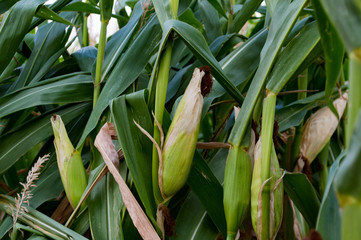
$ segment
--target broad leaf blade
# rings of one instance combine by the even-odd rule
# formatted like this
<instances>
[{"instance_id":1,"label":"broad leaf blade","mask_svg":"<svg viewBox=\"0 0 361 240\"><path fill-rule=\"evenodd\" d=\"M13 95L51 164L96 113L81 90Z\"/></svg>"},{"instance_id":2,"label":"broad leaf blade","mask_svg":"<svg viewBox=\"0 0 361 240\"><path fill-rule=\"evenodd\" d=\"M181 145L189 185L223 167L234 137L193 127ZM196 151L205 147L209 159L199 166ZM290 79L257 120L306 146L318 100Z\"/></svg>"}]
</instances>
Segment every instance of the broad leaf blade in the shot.
<instances>
[{"instance_id":1,"label":"broad leaf blade","mask_svg":"<svg viewBox=\"0 0 361 240\"><path fill-rule=\"evenodd\" d=\"M151 170L152 143L136 126L133 121L135 121L147 131L151 132L153 128L152 120L148 111L148 108L145 101L144 91L140 91L132 94L122 96L113 100L111 106L112 117L114 121L114 125L116 129L119 141L128 167L140 198L145 208L147 215L155 223L155 211L157 208L155 203L153 194Z\"/></svg>"},{"instance_id":2,"label":"broad leaf blade","mask_svg":"<svg viewBox=\"0 0 361 240\"><path fill-rule=\"evenodd\" d=\"M10 61L25 35L28 31L33 17L38 6L44 3L46 0L23 0L16 3L9 11L2 21L0 29L0 46L2 50L0 57L0 72L1 74Z\"/></svg>"},{"instance_id":3,"label":"broad leaf blade","mask_svg":"<svg viewBox=\"0 0 361 240\"><path fill-rule=\"evenodd\" d=\"M261 55L261 61L257 71L253 79L244 102L239 115L236 121L230 136L228 141L237 146L241 143L242 140L255 105L259 95L265 85L267 77L272 67L278 53L282 46L282 45L297 19L297 18L303 7L308 2L305 0L301 0L288 3L288 1L280 1L277 7L272 19L268 36L265 45L262 50Z\"/></svg>"},{"instance_id":4,"label":"broad leaf blade","mask_svg":"<svg viewBox=\"0 0 361 240\"><path fill-rule=\"evenodd\" d=\"M37 118L26 123L15 130L7 134L0 137L0 142L2 143L2 147L0 149L0 174L6 171L10 167L25 153L35 145L45 139L51 136L53 133L51 125L50 118L54 113L61 115L62 119L65 124L77 117L86 111L90 109L90 104L86 103L83 103L72 106L65 106L57 110L44 114Z\"/></svg>"},{"instance_id":5,"label":"broad leaf blade","mask_svg":"<svg viewBox=\"0 0 361 240\"><path fill-rule=\"evenodd\" d=\"M329 99L335 86L337 81L340 76L343 62L344 52L344 47L342 42L337 32L323 8L321 4L321 0L313 0L313 5L315 9L315 13L321 37L322 44L325 55L326 81L326 85L325 89L326 93L326 98Z\"/></svg>"},{"instance_id":6,"label":"broad leaf blade","mask_svg":"<svg viewBox=\"0 0 361 240\"><path fill-rule=\"evenodd\" d=\"M315 190L304 174L298 173L286 173L284 177L284 186L285 190L292 200L298 209L302 214L311 228L314 228L316 225L317 217L320 206L320 201Z\"/></svg>"},{"instance_id":7,"label":"broad leaf blade","mask_svg":"<svg viewBox=\"0 0 361 240\"><path fill-rule=\"evenodd\" d=\"M153 16L142 29L138 34L135 39L117 63L105 84L90 117L78 146L79 147L85 140L87 136L95 127L102 113L109 104L110 100L116 97L126 90L136 79L147 64L160 37L160 28L157 19Z\"/></svg>"},{"instance_id":8,"label":"broad leaf blade","mask_svg":"<svg viewBox=\"0 0 361 240\"><path fill-rule=\"evenodd\" d=\"M88 101L92 100L93 83L90 75L81 73L71 74L40 82L41 83L24 88L0 98L0 118L15 112L28 108L39 105L53 104L70 103Z\"/></svg>"}]
</instances>

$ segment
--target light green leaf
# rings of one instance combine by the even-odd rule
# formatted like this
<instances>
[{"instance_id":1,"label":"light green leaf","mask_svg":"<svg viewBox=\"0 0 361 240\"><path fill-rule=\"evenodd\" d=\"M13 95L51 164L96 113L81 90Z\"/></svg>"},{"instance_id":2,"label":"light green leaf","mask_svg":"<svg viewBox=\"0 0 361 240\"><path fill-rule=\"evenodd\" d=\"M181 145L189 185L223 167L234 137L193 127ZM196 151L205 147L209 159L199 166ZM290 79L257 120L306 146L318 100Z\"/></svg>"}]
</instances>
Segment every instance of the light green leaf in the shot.
<instances>
[{"instance_id":1,"label":"light green leaf","mask_svg":"<svg viewBox=\"0 0 361 240\"><path fill-rule=\"evenodd\" d=\"M307 2L306 0L299 0L289 3L286 1L280 1L277 7L271 22L270 28L266 42L262 50L260 64L250 86L242 108L241 108L239 116L236 121L229 138L229 142L237 146L241 143L246 130L247 125L250 120L255 105L259 95L265 86L267 77L271 70L276 57L280 50L285 39L295 23L299 14Z\"/></svg>"}]
</instances>

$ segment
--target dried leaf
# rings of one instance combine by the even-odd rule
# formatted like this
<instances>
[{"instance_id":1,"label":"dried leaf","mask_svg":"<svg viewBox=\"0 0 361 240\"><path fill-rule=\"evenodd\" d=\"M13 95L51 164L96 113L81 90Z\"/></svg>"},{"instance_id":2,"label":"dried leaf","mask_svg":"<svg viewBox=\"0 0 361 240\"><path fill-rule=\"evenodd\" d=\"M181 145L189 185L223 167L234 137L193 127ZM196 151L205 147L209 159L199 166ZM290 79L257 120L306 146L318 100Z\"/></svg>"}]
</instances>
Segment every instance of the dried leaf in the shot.
<instances>
[{"instance_id":1,"label":"dried leaf","mask_svg":"<svg viewBox=\"0 0 361 240\"><path fill-rule=\"evenodd\" d=\"M119 163L119 157L114 145L112 141L111 132L111 123L106 123L101 129L96 138L94 144L101 154L110 172L113 176L119 186L124 203L135 226L143 239L155 240L160 239L157 233L142 209L128 187L116 168L114 163Z\"/></svg>"}]
</instances>

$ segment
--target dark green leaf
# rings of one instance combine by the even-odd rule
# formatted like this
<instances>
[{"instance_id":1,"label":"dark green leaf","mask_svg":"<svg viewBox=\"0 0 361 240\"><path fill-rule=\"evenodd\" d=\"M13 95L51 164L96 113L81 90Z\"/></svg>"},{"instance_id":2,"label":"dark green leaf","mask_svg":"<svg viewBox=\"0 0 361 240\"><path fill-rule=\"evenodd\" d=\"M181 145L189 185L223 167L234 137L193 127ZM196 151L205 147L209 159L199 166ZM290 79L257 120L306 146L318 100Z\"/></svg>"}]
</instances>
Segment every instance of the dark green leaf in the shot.
<instances>
[{"instance_id":1,"label":"dark green leaf","mask_svg":"<svg viewBox=\"0 0 361 240\"><path fill-rule=\"evenodd\" d=\"M206 31L205 32L209 42L213 42L218 36L222 35L222 28L219 16L217 11L211 4L208 0L198 0L198 4L199 6L202 19L202 22ZM214 1L217 2L216 0Z\"/></svg>"},{"instance_id":2,"label":"dark green leaf","mask_svg":"<svg viewBox=\"0 0 361 240\"><path fill-rule=\"evenodd\" d=\"M198 198L206 210L208 214L221 233L225 238L227 229L223 207L219 207L223 205L223 188L214 175L212 171L207 164L203 159L199 153L196 153L194 159L192 167L187 180L187 183Z\"/></svg>"},{"instance_id":3,"label":"dark green leaf","mask_svg":"<svg viewBox=\"0 0 361 240\"><path fill-rule=\"evenodd\" d=\"M65 124L77 117L86 111L90 108L90 104L86 103L82 103L72 106L65 106L56 110L52 111L26 123L20 126L16 129L7 134L0 137L0 142L2 143L2 147L0 149L0 174L7 170L10 167L25 153L35 145L53 134L50 119L51 116L56 113L56 114L61 115L62 119Z\"/></svg>"},{"instance_id":4,"label":"dark green leaf","mask_svg":"<svg viewBox=\"0 0 361 240\"><path fill-rule=\"evenodd\" d=\"M73 24L56 13L47 7L48 6L43 5L37 10L36 15L36 16L42 18L55 21L61 23L68 24L66 25L74 26Z\"/></svg>"},{"instance_id":5,"label":"dark green leaf","mask_svg":"<svg viewBox=\"0 0 361 240\"><path fill-rule=\"evenodd\" d=\"M11 59L14 55L25 35L28 31L33 17L38 6L44 3L46 0L21 0L13 6L2 20L0 31L0 46L1 50L0 61L0 74L6 68Z\"/></svg>"},{"instance_id":6,"label":"dark green leaf","mask_svg":"<svg viewBox=\"0 0 361 240\"><path fill-rule=\"evenodd\" d=\"M114 0L100 0L101 19L102 23L103 22L109 21L112 15L112 12Z\"/></svg>"},{"instance_id":7,"label":"dark green leaf","mask_svg":"<svg viewBox=\"0 0 361 240\"><path fill-rule=\"evenodd\" d=\"M319 212L317 220L316 229L321 234L324 239L333 240L339 240L341 237L341 218L339 209L339 205L334 188L334 184L333 184L335 176L338 170L341 159L344 157L346 152L342 152L337 159L330 168L326 187L324 193Z\"/></svg>"},{"instance_id":8,"label":"dark green leaf","mask_svg":"<svg viewBox=\"0 0 361 240\"><path fill-rule=\"evenodd\" d=\"M104 109L109 105L109 101L119 95L135 81L148 62L159 39L160 35L160 27L156 18L153 16L137 35L135 39L117 63L105 84L90 117L78 146L79 147L84 141L87 136L95 127Z\"/></svg>"},{"instance_id":9,"label":"dark green leaf","mask_svg":"<svg viewBox=\"0 0 361 240\"><path fill-rule=\"evenodd\" d=\"M147 105L145 101L144 91L140 91L135 93L124 95L112 101L111 107L112 116L122 150L124 154L125 160L129 169L136 188L140 198L145 208L147 215L155 223L155 213L156 207L153 194L152 181L152 163L151 159L152 153L152 143L136 126L133 121L135 121L147 131L152 133L153 125L152 120L149 113Z\"/></svg>"},{"instance_id":10,"label":"dark green leaf","mask_svg":"<svg viewBox=\"0 0 361 240\"><path fill-rule=\"evenodd\" d=\"M40 80L48 71L52 65L60 56L64 50L64 47L68 39L70 32L71 31L67 30L66 31L67 25L61 23L53 22L43 26L39 28L34 40L34 48L31 55L19 77L12 87L11 86L11 91L19 89L29 84L34 83ZM61 15L67 18L71 18L74 14L67 13L67 16Z\"/></svg>"},{"instance_id":11,"label":"dark green leaf","mask_svg":"<svg viewBox=\"0 0 361 240\"><path fill-rule=\"evenodd\" d=\"M361 175L359 174L359 170L361 166L360 155L361 157L361 148L360 144L361 136L361 111L359 111L358 118L353 131L347 155L340 165L339 169L335 178L335 188L337 192L339 199L341 207L344 205L354 201L361 201Z\"/></svg>"},{"instance_id":12,"label":"dark green leaf","mask_svg":"<svg viewBox=\"0 0 361 240\"><path fill-rule=\"evenodd\" d=\"M315 190L304 174L298 173L286 173L283 179L284 186L285 190L292 200L297 208L302 214L305 219L311 228L315 228L319 209L320 207L320 201Z\"/></svg>"},{"instance_id":13,"label":"dark green leaf","mask_svg":"<svg viewBox=\"0 0 361 240\"><path fill-rule=\"evenodd\" d=\"M262 50L260 64L249 88L247 95L240 111L239 116L236 121L228 141L237 146L241 143L246 130L247 125L250 120L255 105L259 95L263 89L268 75L279 52L285 39L295 23L299 14L307 2L306 0L301 0L288 3L288 1L280 1L277 6L276 10L272 19L268 36L265 44Z\"/></svg>"},{"instance_id":14,"label":"dark green leaf","mask_svg":"<svg viewBox=\"0 0 361 240\"><path fill-rule=\"evenodd\" d=\"M352 52L353 50L361 48L361 33L360 29L361 15L361 3L357 0L345 0L341 1L337 0L320 0L328 16L331 20L343 41L348 52Z\"/></svg>"},{"instance_id":15,"label":"dark green leaf","mask_svg":"<svg viewBox=\"0 0 361 240\"><path fill-rule=\"evenodd\" d=\"M316 46L320 39L320 36L318 31L317 24L314 22L307 25L285 48L275 62L274 67L270 75L266 88L276 94L278 94L296 71L302 63L311 52Z\"/></svg>"},{"instance_id":16,"label":"dark green leaf","mask_svg":"<svg viewBox=\"0 0 361 240\"><path fill-rule=\"evenodd\" d=\"M40 82L29 87L26 87L0 98L0 118L15 112L38 105L71 103L87 101L91 101L92 99L93 84L91 76L86 74L80 74L70 74Z\"/></svg>"},{"instance_id":17,"label":"dark green leaf","mask_svg":"<svg viewBox=\"0 0 361 240\"><path fill-rule=\"evenodd\" d=\"M326 93L326 98L329 99L336 84L336 83L340 76L343 62L344 51L344 47L342 42L336 30L330 21L321 4L321 0L313 0L313 5L315 9L315 13L317 20L321 37L322 44L325 55L326 81L326 85L325 89Z\"/></svg>"},{"instance_id":18,"label":"dark green leaf","mask_svg":"<svg viewBox=\"0 0 361 240\"><path fill-rule=\"evenodd\" d=\"M229 27L228 32L231 33L238 33L244 25L254 13L262 2L262 0L247 0L242 6L241 10L238 11L234 16L234 18Z\"/></svg>"}]
</instances>

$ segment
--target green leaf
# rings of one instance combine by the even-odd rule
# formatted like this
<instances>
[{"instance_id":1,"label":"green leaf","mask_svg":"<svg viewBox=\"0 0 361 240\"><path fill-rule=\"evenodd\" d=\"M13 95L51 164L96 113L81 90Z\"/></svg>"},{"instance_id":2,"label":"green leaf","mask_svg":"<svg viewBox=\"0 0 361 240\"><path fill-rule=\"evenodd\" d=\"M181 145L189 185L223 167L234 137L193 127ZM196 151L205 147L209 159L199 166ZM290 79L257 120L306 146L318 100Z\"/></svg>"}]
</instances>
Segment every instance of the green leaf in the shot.
<instances>
[{"instance_id":1,"label":"green leaf","mask_svg":"<svg viewBox=\"0 0 361 240\"><path fill-rule=\"evenodd\" d=\"M70 229L65 227L59 223L49 217L38 211L30 207L27 207L28 211L24 213L19 216L19 220L24 223L42 233L50 238L59 240L68 239L82 240L86 238L77 233ZM13 198L4 195L0 195L0 209L10 215L12 214L12 209L15 208L15 203Z\"/></svg>"},{"instance_id":2,"label":"green leaf","mask_svg":"<svg viewBox=\"0 0 361 240\"><path fill-rule=\"evenodd\" d=\"M240 10L235 14L233 18L234 18L229 27L228 32L231 33L238 33L244 25L250 18L258 8L262 2L262 0L247 0L242 6L241 10Z\"/></svg>"},{"instance_id":3,"label":"green leaf","mask_svg":"<svg viewBox=\"0 0 361 240\"><path fill-rule=\"evenodd\" d=\"M145 91L140 91L138 92L122 96L113 100L110 107L111 109L112 117L117 134L125 159L141 201L143 204L147 214L150 219L155 223L155 211L157 207L154 200L152 182L152 163L151 159L152 155L152 143L136 126L133 121L135 121L148 132L152 132L153 126L152 120L149 113L147 105L145 101Z\"/></svg>"},{"instance_id":4,"label":"green leaf","mask_svg":"<svg viewBox=\"0 0 361 240\"><path fill-rule=\"evenodd\" d=\"M138 2L133 9L131 17L126 25L121 29L115 33L106 45L103 65L102 74L102 81L106 81L116 64L125 50L127 45L135 33L136 32L136 28L141 17L143 13L143 10L140 2Z\"/></svg>"},{"instance_id":5,"label":"green leaf","mask_svg":"<svg viewBox=\"0 0 361 240\"><path fill-rule=\"evenodd\" d=\"M228 20L228 18L221 5L219 2L220 1L214 0L208 0L209 3L217 10L218 14L219 14Z\"/></svg>"},{"instance_id":6,"label":"green leaf","mask_svg":"<svg viewBox=\"0 0 361 240\"><path fill-rule=\"evenodd\" d=\"M75 26L71 22L65 19L47 7L48 6L43 5L37 10L36 15L36 16L42 18L55 21L61 23L68 24L66 25Z\"/></svg>"},{"instance_id":7,"label":"green leaf","mask_svg":"<svg viewBox=\"0 0 361 240\"><path fill-rule=\"evenodd\" d=\"M0 118L15 112L38 105L53 104L76 103L74 102L92 101L92 96L93 84L91 76L87 74L81 74L77 73L62 76L47 80L31 86L23 88L17 91L0 98Z\"/></svg>"},{"instance_id":8,"label":"green leaf","mask_svg":"<svg viewBox=\"0 0 361 240\"><path fill-rule=\"evenodd\" d=\"M20 0L4 0L0 2L0 14L3 14L4 13L9 9L17 2Z\"/></svg>"},{"instance_id":9,"label":"green leaf","mask_svg":"<svg viewBox=\"0 0 361 240\"><path fill-rule=\"evenodd\" d=\"M170 35L173 30L183 39L185 43L201 63L208 65L212 68L212 74L228 93L232 96L239 102L243 102L243 97L237 88L231 83L229 79L224 72L221 67L217 60L213 56L203 36L198 30L191 26L183 22L175 20L168 20L164 25L164 32L160 48L160 52L166 44L169 34ZM150 91L152 92L153 87Z\"/></svg>"},{"instance_id":10,"label":"green leaf","mask_svg":"<svg viewBox=\"0 0 361 240\"><path fill-rule=\"evenodd\" d=\"M44 3L46 0L21 0L14 5L9 11L3 19L0 29L0 46L1 50L0 61L0 74L7 66L24 37L28 31L33 17L38 6Z\"/></svg>"},{"instance_id":11,"label":"green leaf","mask_svg":"<svg viewBox=\"0 0 361 240\"><path fill-rule=\"evenodd\" d=\"M89 213L89 220L93 238L96 239L122 239L121 234L121 213L122 199L118 184L115 181L112 175L108 173L100 180L91 192L89 197L87 201L88 205Z\"/></svg>"},{"instance_id":12,"label":"green leaf","mask_svg":"<svg viewBox=\"0 0 361 240\"><path fill-rule=\"evenodd\" d=\"M157 20L154 16L148 20L146 24L137 35L132 43L115 66L104 86L87 124L82 136L78 144L78 148L84 141L87 136L95 127L102 113L109 104L110 100L116 97L126 90L137 78L148 62L159 39L160 35L160 28Z\"/></svg>"},{"instance_id":13,"label":"green leaf","mask_svg":"<svg viewBox=\"0 0 361 240\"><path fill-rule=\"evenodd\" d=\"M323 48L325 55L326 83L325 92L326 90L326 98L329 99L336 84L336 83L340 76L343 62L344 52L344 47L342 42L336 30L330 21L321 4L321 0L313 0L312 2L314 7L322 43Z\"/></svg>"},{"instance_id":14,"label":"green leaf","mask_svg":"<svg viewBox=\"0 0 361 240\"><path fill-rule=\"evenodd\" d=\"M211 4L208 0L198 0L198 4L199 6L203 25L204 25L206 35L209 41L209 42L213 42L218 36L222 35L222 28L219 16L217 11ZM214 1L217 2L216 0Z\"/></svg>"},{"instance_id":15,"label":"green leaf","mask_svg":"<svg viewBox=\"0 0 361 240\"><path fill-rule=\"evenodd\" d=\"M65 50L64 47L68 39L70 32L71 31L67 30L66 31L67 25L61 23L53 22L40 27L35 36L34 43L34 48L29 59L19 77L13 85L9 91L13 91L22 88L22 87L38 81L45 75L53 64L60 56L63 52ZM71 18L74 14L67 13L66 18Z\"/></svg>"},{"instance_id":16,"label":"green leaf","mask_svg":"<svg viewBox=\"0 0 361 240\"><path fill-rule=\"evenodd\" d=\"M174 18L170 4L171 4L170 1L172 0L152 0L153 6L154 6L157 17L162 28L162 29L164 28L164 24L165 22Z\"/></svg>"},{"instance_id":17,"label":"green leaf","mask_svg":"<svg viewBox=\"0 0 361 240\"><path fill-rule=\"evenodd\" d=\"M195 193L194 188L192 190L182 204L181 208L177 216L176 221L175 229L176 233L176 237L173 239L198 239L196 240L205 239L217 239L219 230L214 225L205 208L203 207L206 205L201 202ZM210 175L214 184L215 184L213 189L217 189L218 181L223 184L223 179L225 166L225 162L227 158L228 153L228 149L220 149L217 153L211 160L209 164L209 168L213 173ZM202 183L196 183L196 178L192 180L190 175L188 182L194 181L193 182L194 187L196 186L201 187ZM198 173L199 168L194 168L193 173ZM210 200L214 201L214 196ZM197 158L200 158L199 153ZM214 176L218 179L214 179L213 175ZM211 186L211 183L206 185ZM212 204L208 204L209 207ZM219 208L222 210L224 208Z\"/></svg>"},{"instance_id":18,"label":"green leaf","mask_svg":"<svg viewBox=\"0 0 361 240\"><path fill-rule=\"evenodd\" d=\"M100 9L97 7L89 3L81 2L74 2L70 4L69 4L59 10L62 12L82 12L92 14L90 13L96 14L100 14ZM117 19L122 22L127 22L126 18L123 16L122 16L115 14L111 14L111 17L113 17ZM134 12L134 9L133 10Z\"/></svg>"},{"instance_id":19,"label":"green leaf","mask_svg":"<svg viewBox=\"0 0 361 240\"><path fill-rule=\"evenodd\" d=\"M341 1L337 0L320 0L328 16L331 20L337 31L338 31L339 35L343 41L348 52L361 48L361 33L360 29L361 15L361 3L357 0L345 0Z\"/></svg>"},{"instance_id":20,"label":"green leaf","mask_svg":"<svg viewBox=\"0 0 361 240\"><path fill-rule=\"evenodd\" d=\"M266 42L262 50L260 64L250 86L242 108L241 108L239 116L236 121L229 138L229 142L237 146L241 143L246 130L247 125L250 120L255 105L259 95L263 89L268 75L279 52L285 39L295 23L299 14L307 2L306 0L300 0L289 3L286 1L280 1L273 16Z\"/></svg>"},{"instance_id":21,"label":"green leaf","mask_svg":"<svg viewBox=\"0 0 361 240\"><path fill-rule=\"evenodd\" d=\"M100 9L97 7L89 3L81 2L74 2L70 4L69 4L62 8L61 7L61 11L67 11L82 12L89 13L100 14Z\"/></svg>"},{"instance_id":22,"label":"green leaf","mask_svg":"<svg viewBox=\"0 0 361 240\"><path fill-rule=\"evenodd\" d=\"M227 230L224 212L223 208L218 206L223 206L223 189L221 185L207 164L203 159L199 153L196 153L193 160L193 164L187 180L187 183L198 198L206 210L208 214L223 236L227 236Z\"/></svg>"},{"instance_id":23,"label":"green leaf","mask_svg":"<svg viewBox=\"0 0 361 240\"><path fill-rule=\"evenodd\" d=\"M335 178L335 187L341 207L352 204L354 202L361 203L361 176L358 171L361 166L360 155L361 157L361 148L359 143L361 138L361 111L359 111L358 117L352 135L350 143L347 154L345 158L341 163L338 171Z\"/></svg>"},{"instance_id":24,"label":"green leaf","mask_svg":"<svg viewBox=\"0 0 361 240\"><path fill-rule=\"evenodd\" d=\"M226 57L220 61L221 66L224 71L229 77L231 82L236 86L240 85L245 86L245 84L251 77L254 73L258 66L259 62L259 53L261 50L266 39L268 32L265 28L258 33L253 36L236 49ZM205 97L203 113L207 112L210 106L214 99L220 97L226 93L226 91L219 82L214 82L211 93Z\"/></svg>"},{"instance_id":25,"label":"green leaf","mask_svg":"<svg viewBox=\"0 0 361 240\"><path fill-rule=\"evenodd\" d=\"M102 22L106 22L109 21L112 15L112 12L114 0L100 0L101 19Z\"/></svg>"},{"instance_id":26,"label":"green leaf","mask_svg":"<svg viewBox=\"0 0 361 240\"><path fill-rule=\"evenodd\" d=\"M305 219L311 228L314 228L316 225L317 216L320 208L320 203L319 199L315 190L304 174L298 173L286 173L283 179L284 187L285 190L292 200L297 208L302 214Z\"/></svg>"},{"instance_id":27,"label":"green leaf","mask_svg":"<svg viewBox=\"0 0 361 240\"><path fill-rule=\"evenodd\" d=\"M25 123L7 134L0 137L0 141L2 144L0 151L0 174L6 171L10 167L25 153L38 143L49 137L53 134L50 119L50 117L55 113L61 115L64 125L86 111L90 109L90 104L86 103L77 104L77 105L69 106L65 106L42 115L35 119Z\"/></svg>"},{"instance_id":28,"label":"green leaf","mask_svg":"<svg viewBox=\"0 0 361 240\"><path fill-rule=\"evenodd\" d=\"M345 155L346 152L342 152L337 158L330 168L327 183L322 200L320 207L319 213L317 218L316 229L322 236L324 239L335 240L339 240L341 237L341 218L339 209L339 205L334 188L334 180L338 170L340 162Z\"/></svg>"},{"instance_id":29,"label":"green leaf","mask_svg":"<svg viewBox=\"0 0 361 240\"><path fill-rule=\"evenodd\" d=\"M275 62L274 67L270 75L266 88L276 94L278 94L291 78L296 71L319 42L320 38L316 22L314 22L305 26L305 27L285 48Z\"/></svg>"}]
</instances>

